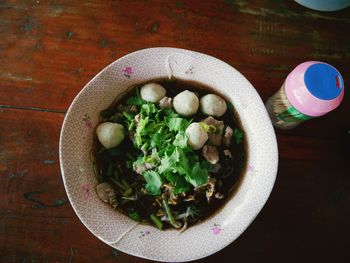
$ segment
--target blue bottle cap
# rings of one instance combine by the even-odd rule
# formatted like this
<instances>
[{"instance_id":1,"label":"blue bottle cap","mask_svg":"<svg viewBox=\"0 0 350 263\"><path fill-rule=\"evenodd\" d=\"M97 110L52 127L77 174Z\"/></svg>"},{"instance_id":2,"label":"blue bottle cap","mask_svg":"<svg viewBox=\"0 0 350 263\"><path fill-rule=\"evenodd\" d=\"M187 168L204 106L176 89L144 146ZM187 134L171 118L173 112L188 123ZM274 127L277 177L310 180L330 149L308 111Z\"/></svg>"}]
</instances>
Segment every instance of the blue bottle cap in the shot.
<instances>
[{"instance_id":1,"label":"blue bottle cap","mask_svg":"<svg viewBox=\"0 0 350 263\"><path fill-rule=\"evenodd\" d=\"M332 66L328 64L322 63L317 63L310 66L306 71L304 77L304 82L309 92L314 96L319 99L324 100L330 100L334 99L340 95L344 86L343 78L337 70Z\"/></svg>"}]
</instances>

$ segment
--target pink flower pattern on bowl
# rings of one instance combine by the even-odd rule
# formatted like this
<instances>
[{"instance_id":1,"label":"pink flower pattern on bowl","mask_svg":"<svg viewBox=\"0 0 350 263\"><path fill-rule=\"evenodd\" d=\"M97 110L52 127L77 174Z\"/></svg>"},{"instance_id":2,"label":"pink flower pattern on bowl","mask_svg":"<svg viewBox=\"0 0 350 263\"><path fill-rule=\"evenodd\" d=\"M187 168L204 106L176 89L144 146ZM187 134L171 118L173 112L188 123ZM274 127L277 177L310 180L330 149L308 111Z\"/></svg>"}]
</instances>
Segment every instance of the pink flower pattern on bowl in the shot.
<instances>
[{"instance_id":1,"label":"pink flower pattern on bowl","mask_svg":"<svg viewBox=\"0 0 350 263\"><path fill-rule=\"evenodd\" d=\"M86 113L82 119L86 127L90 129L93 127L93 124L90 117L89 117Z\"/></svg>"},{"instance_id":2,"label":"pink flower pattern on bowl","mask_svg":"<svg viewBox=\"0 0 350 263\"><path fill-rule=\"evenodd\" d=\"M133 68L128 66L129 67L125 67L122 71L124 75L125 76L129 78L131 77L131 76L134 72L133 73Z\"/></svg>"},{"instance_id":3,"label":"pink flower pattern on bowl","mask_svg":"<svg viewBox=\"0 0 350 263\"><path fill-rule=\"evenodd\" d=\"M212 226L211 230L214 235L219 235L223 229L221 227L219 224L215 223L213 227Z\"/></svg>"},{"instance_id":4,"label":"pink flower pattern on bowl","mask_svg":"<svg viewBox=\"0 0 350 263\"><path fill-rule=\"evenodd\" d=\"M81 189L85 198L90 197L91 194L90 189L90 185L87 183L85 183L81 185Z\"/></svg>"},{"instance_id":5,"label":"pink flower pattern on bowl","mask_svg":"<svg viewBox=\"0 0 350 263\"><path fill-rule=\"evenodd\" d=\"M251 164L248 164L247 169L252 175L254 175L256 171L255 166Z\"/></svg>"}]
</instances>

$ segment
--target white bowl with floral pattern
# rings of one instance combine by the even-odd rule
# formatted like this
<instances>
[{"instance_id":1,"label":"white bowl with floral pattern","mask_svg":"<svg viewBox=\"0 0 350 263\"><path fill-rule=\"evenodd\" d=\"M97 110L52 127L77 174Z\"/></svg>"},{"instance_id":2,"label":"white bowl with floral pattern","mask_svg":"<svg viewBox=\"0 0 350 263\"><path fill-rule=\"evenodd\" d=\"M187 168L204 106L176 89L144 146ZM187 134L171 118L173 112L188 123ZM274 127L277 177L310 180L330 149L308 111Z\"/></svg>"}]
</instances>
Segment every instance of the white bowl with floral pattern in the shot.
<instances>
[{"instance_id":1,"label":"white bowl with floral pattern","mask_svg":"<svg viewBox=\"0 0 350 263\"><path fill-rule=\"evenodd\" d=\"M275 134L264 105L257 92L247 79L233 67L218 59L201 53L175 48L150 48L131 53L115 61L100 72L84 87L71 104L65 118L61 132L60 143L60 162L63 180L68 197L77 215L84 225L99 239L116 249L132 255L153 260L168 262L180 262L198 259L211 255L233 242L251 223L263 207L271 192L275 181L278 163L278 152ZM110 105L115 98L133 85L145 82L149 80L169 77L196 81L211 87L230 99L240 118L247 139L247 163L240 186L234 195L228 200L220 211L201 223L197 223L181 234L176 230L161 231L152 226L141 225L107 206L98 198L95 191L96 181L90 156L92 145L94 128L98 122L99 112Z\"/></svg>"}]
</instances>

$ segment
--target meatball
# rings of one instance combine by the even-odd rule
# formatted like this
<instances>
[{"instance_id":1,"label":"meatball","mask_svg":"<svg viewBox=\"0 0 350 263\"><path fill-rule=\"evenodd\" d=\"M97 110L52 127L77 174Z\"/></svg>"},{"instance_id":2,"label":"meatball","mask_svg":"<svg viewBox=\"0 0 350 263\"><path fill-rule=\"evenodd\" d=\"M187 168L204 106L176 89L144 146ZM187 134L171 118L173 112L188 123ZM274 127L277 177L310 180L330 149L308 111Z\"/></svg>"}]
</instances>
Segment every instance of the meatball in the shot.
<instances>
[{"instance_id":1,"label":"meatball","mask_svg":"<svg viewBox=\"0 0 350 263\"><path fill-rule=\"evenodd\" d=\"M226 111L227 110L227 106L225 100L218 96L214 94L207 94L200 99L200 108L201 112L207 115L212 116L219 117L223 115Z\"/></svg>"},{"instance_id":2,"label":"meatball","mask_svg":"<svg viewBox=\"0 0 350 263\"><path fill-rule=\"evenodd\" d=\"M197 150L203 147L203 146L206 142L208 139L208 135L206 132L199 123L195 122L188 126L185 132L188 138L188 144L193 150Z\"/></svg>"},{"instance_id":3,"label":"meatball","mask_svg":"<svg viewBox=\"0 0 350 263\"><path fill-rule=\"evenodd\" d=\"M160 101L165 95L166 94L166 90L160 85L156 83L148 83L144 85L141 88L140 94L142 99L149 102L156 103Z\"/></svg>"},{"instance_id":4,"label":"meatball","mask_svg":"<svg viewBox=\"0 0 350 263\"><path fill-rule=\"evenodd\" d=\"M124 128L123 125L115 123L107 122L101 124L97 127L96 132L98 138L101 144L107 149L109 149L117 146L123 141L125 136L124 132Z\"/></svg>"},{"instance_id":5,"label":"meatball","mask_svg":"<svg viewBox=\"0 0 350 263\"><path fill-rule=\"evenodd\" d=\"M189 116L194 115L197 111L199 107L199 100L195 93L186 90L176 95L173 100L173 106L176 112L183 116Z\"/></svg>"}]
</instances>

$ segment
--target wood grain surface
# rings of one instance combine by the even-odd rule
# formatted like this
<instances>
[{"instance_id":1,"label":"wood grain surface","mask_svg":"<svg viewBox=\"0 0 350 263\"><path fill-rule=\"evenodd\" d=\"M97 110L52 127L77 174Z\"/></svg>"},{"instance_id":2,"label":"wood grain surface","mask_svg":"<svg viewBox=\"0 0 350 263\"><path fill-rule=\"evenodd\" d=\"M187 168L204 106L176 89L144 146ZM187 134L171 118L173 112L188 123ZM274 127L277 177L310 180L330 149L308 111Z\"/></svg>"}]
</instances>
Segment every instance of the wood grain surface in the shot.
<instances>
[{"instance_id":1,"label":"wood grain surface","mask_svg":"<svg viewBox=\"0 0 350 263\"><path fill-rule=\"evenodd\" d=\"M58 149L59 135L65 112L76 95L89 80L111 62L130 52L148 47L165 46L185 48L205 53L226 61L244 74L257 90L264 101L279 89L287 74L299 63L310 60L318 60L330 63L339 69L347 85L350 80L350 9L334 12L318 12L307 9L292 1L243 0L219 1L148 1L14 1L0 0L0 262L150 262L117 251L98 240L82 225L69 204L63 185L59 168ZM350 127L350 101L347 91L342 105L330 114L307 122L290 131L277 131L280 161L276 184L267 204L249 228L232 244L201 262L350 262L349 248L350 244L350 146L345 143Z\"/></svg>"}]
</instances>

